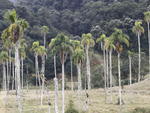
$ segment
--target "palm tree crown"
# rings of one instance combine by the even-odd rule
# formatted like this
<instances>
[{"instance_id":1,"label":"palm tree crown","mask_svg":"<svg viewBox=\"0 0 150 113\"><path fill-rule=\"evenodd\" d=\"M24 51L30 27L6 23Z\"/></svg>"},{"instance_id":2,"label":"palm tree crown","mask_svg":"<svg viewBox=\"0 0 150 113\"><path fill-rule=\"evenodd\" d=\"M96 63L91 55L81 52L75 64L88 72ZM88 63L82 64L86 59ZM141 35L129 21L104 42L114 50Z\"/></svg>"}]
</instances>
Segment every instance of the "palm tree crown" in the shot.
<instances>
[{"instance_id":1,"label":"palm tree crown","mask_svg":"<svg viewBox=\"0 0 150 113\"><path fill-rule=\"evenodd\" d=\"M144 13L144 18L145 22L150 23L150 11L148 11Z\"/></svg>"},{"instance_id":2,"label":"palm tree crown","mask_svg":"<svg viewBox=\"0 0 150 113\"><path fill-rule=\"evenodd\" d=\"M144 28L140 25L142 25L142 22L138 20L139 21L136 21L134 26L133 27L132 31L137 35L139 34L140 36L143 32L144 34Z\"/></svg>"},{"instance_id":3,"label":"palm tree crown","mask_svg":"<svg viewBox=\"0 0 150 113\"><path fill-rule=\"evenodd\" d=\"M113 41L114 42L116 51L120 53L121 51L122 53L123 48L122 44L124 43L125 44L128 46L129 46L129 40L128 42L129 38L128 35L124 34L121 29L119 29L115 28L115 32L113 32L111 36Z\"/></svg>"},{"instance_id":4,"label":"palm tree crown","mask_svg":"<svg viewBox=\"0 0 150 113\"><path fill-rule=\"evenodd\" d=\"M83 34L82 37L82 41L81 42L84 46L89 47L93 47L95 45L95 41L93 40L92 35L91 33L86 33L88 34Z\"/></svg>"}]
</instances>

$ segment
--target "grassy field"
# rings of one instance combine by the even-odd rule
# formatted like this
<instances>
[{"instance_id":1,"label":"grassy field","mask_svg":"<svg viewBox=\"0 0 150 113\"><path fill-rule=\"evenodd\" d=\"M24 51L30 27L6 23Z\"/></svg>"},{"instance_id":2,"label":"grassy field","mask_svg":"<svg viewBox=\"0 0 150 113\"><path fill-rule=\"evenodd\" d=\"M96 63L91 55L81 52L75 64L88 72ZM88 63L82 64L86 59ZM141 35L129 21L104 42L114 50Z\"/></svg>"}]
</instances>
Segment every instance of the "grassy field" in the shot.
<instances>
[{"instance_id":1,"label":"grassy field","mask_svg":"<svg viewBox=\"0 0 150 113\"><path fill-rule=\"evenodd\" d=\"M114 88L113 90L112 103L110 103L110 93L107 94L107 103L105 103L105 93L103 89L97 89L88 91L89 95L89 113L128 113L134 109L138 107L143 108L150 108L150 94L148 93L141 92L142 88L143 86L144 92L145 90L144 86L145 87L149 87L147 84L150 83L150 82L146 81L145 84L146 82L146 86L143 85L145 83L142 83L134 85L130 87L125 87L125 91L123 94L123 99L125 104L121 106L122 111L120 112L120 108L117 104L118 95L117 88ZM40 91L36 90L28 90L30 91L24 90L23 93L22 104L23 102L23 113L48 113L48 96L50 96L51 106L51 113L54 113L54 92L52 91L49 92L45 91L44 104L42 107L40 104ZM7 96L5 92L1 91L0 94L0 113L18 113L17 108L17 102L16 100L15 91L12 91L7 94ZM73 91L65 91L66 99L65 100L66 108L70 99L74 101L75 106L77 109L81 109L84 108L85 104L86 97L85 95L85 91L82 92L82 96L80 97L78 97L78 95L77 91L71 92ZM59 108L61 112L61 91L59 91ZM141 89L140 91L138 87L140 87ZM142 84L142 87L141 87L141 85Z\"/></svg>"}]
</instances>

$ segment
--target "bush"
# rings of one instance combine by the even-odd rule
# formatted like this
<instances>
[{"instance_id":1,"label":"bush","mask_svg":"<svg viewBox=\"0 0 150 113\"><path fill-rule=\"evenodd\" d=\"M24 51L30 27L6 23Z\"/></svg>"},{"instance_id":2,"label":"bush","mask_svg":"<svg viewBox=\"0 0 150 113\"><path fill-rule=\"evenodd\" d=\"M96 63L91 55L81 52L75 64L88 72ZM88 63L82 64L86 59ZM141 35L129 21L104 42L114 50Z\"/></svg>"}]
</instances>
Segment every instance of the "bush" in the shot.
<instances>
[{"instance_id":1,"label":"bush","mask_svg":"<svg viewBox=\"0 0 150 113\"><path fill-rule=\"evenodd\" d=\"M146 108L135 108L134 111L130 112L133 113L150 113L150 109Z\"/></svg>"},{"instance_id":2,"label":"bush","mask_svg":"<svg viewBox=\"0 0 150 113\"><path fill-rule=\"evenodd\" d=\"M67 110L66 109L65 113L79 113L79 111L74 108L74 104L72 100L70 100L69 103Z\"/></svg>"}]
</instances>

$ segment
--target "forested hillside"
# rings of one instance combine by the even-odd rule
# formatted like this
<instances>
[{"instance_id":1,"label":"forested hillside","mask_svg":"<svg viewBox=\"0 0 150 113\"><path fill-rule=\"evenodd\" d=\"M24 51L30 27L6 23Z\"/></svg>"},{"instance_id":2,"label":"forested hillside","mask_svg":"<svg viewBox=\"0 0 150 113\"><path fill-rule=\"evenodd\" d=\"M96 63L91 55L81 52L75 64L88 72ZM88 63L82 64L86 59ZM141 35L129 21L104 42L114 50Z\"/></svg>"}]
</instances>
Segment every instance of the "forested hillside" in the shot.
<instances>
[{"instance_id":1,"label":"forested hillside","mask_svg":"<svg viewBox=\"0 0 150 113\"><path fill-rule=\"evenodd\" d=\"M13 3L7 0L0 0L0 33L4 30L8 24L7 20L3 19L4 12L10 9L16 9L17 13L18 13L19 17L26 19L29 23L30 27L27 30L25 34L25 38L27 41L28 46L27 53L27 58L25 59L24 70L26 75L27 67L30 75L34 74L34 55L31 51L31 45L33 41L39 41L43 44L43 40L40 27L45 25L49 27L49 31L47 35L47 39L46 43L48 44L52 38L54 38L58 33L63 32L73 39L79 39L83 33L92 33L95 40L104 32L107 36L110 36L114 30L114 28L118 28L122 29L124 33L125 33L129 36L130 46L125 48L125 51L121 54L122 62L121 66L123 79L126 80L128 77L129 72L128 67L128 63L127 59L128 59L127 51L130 50L134 51L136 53L138 52L138 46L137 39L136 35L131 31L135 21L140 19L143 20L145 11L150 10L150 0L31 0L18 0L17 4L13 5ZM148 48L147 27L144 20L142 25L145 29L145 33L141 35L142 67L141 72L143 76L148 73ZM91 56L93 58L92 62L94 66L94 64L99 61L99 66L101 69L102 59L101 57L102 53L97 43ZM46 73L45 75L48 79L54 77L53 67L51 66L53 63L53 58L49 53L46 63ZM137 74L138 62L137 55L135 53L133 60L134 60L132 65L134 65L133 70L133 75L136 79ZM102 77L99 78L99 73L101 73L101 77L103 72L98 72L101 71L93 66L92 68L93 74L93 80L100 80ZM67 75L70 75L70 60L68 59L66 63ZM59 59L57 62L57 72L61 74L61 67ZM117 60L115 59L113 61L113 70L117 70ZM94 82L97 83L94 87L99 87L102 83ZM116 58L116 52L113 52L113 57ZM113 73L116 78L117 72L114 71ZM30 76L32 82L35 80ZM75 65L74 67L75 72L76 72ZM74 77L76 74L74 72Z\"/></svg>"}]
</instances>

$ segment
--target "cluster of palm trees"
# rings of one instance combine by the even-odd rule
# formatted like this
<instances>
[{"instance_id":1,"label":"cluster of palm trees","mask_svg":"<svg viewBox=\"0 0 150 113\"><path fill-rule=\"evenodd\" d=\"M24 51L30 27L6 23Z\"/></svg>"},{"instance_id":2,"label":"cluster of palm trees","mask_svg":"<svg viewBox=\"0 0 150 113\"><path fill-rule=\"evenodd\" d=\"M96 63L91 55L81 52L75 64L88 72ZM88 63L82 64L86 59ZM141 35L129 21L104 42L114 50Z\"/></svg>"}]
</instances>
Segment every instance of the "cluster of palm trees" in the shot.
<instances>
[{"instance_id":1,"label":"cluster of palm trees","mask_svg":"<svg viewBox=\"0 0 150 113\"><path fill-rule=\"evenodd\" d=\"M12 80L12 88L13 90L14 86L17 92L17 96L18 106L20 113L22 112L21 97L21 88L23 88L23 66L23 61L26 56L25 51L26 46L24 38L24 33L28 26L29 25L27 21L21 18L19 18L15 10L12 10L5 13L4 17L8 22L9 24L7 28L2 32L2 36L1 36L3 43L3 50L0 55L2 59L1 59L3 63L3 85L4 90L9 90L10 84L10 79L11 75L13 75ZM22 82L21 81L21 76L22 75ZM22 74L20 75L20 71ZM14 55L15 57L12 56ZM6 67L5 65L6 63ZM14 84L15 81L15 85ZM22 84L21 86L21 82Z\"/></svg>"},{"instance_id":2,"label":"cluster of palm trees","mask_svg":"<svg viewBox=\"0 0 150 113\"><path fill-rule=\"evenodd\" d=\"M43 98L45 78L45 65L46 57L48 53L48 48L54 56L54 68L55 76L54 80L55 92L55 113L59 113L58 106L58 82L56 70L56 56L59 56L61 62L62 68L62 113L66 112L65 111L65 66L66 59L70 56L71 64L71 73L72 91L74 88L73 84L72 69L72 61L76 65L77 69L78 91L80 93L82 89L82 85L81 66L85 61L86 67L86 77L85 75L87 85L87 89L90 90L92 85L91 84L90 56L89 55L90 48L94 47L95 43L94 39L91 33L83 34L81 40L73 40L63 33L58 34L55 38L52 39L47 47L46 40L46 36L50 29L46 26L42 26L41 29L44 41L43 40L43 45L40 45L40 42L37 41L33 42L31 50L34 52L35 64L36 86L40 86L41 90L41 105L43 105ZM12 89L16 88L17 94L18 106L20 113L22 112L21 99L21 88L22 90L24 85L23 80L23 67L24 60L26 57L26 49L27 45L24 37L24 33L29 25L27 21L23 19L18 17L15 10L12 10L5 13L4 17L9 23L8 27L2 32L3 50L0 54L0 58L3 65L3 90L10 90L10 78L12 78ZM97 38L96 43L100 44L103 52L104 61L103 65L104 71L105 91L108 87L113 88L112 60L112 55L113 51L117 51L118 65L118 73L119 95L119 104L122 105L121 90L122 90L121 85L121 81L120 56L123 51L125 46L129 47L129 36L123 33L124 32L120 29L115 28L113 33L108 37L104 34ZM142 80L141 79L141 71L140 73L141 65L141 57L140 36L144 33L144 29L142 26L142 21L137 20L133 28L133 32L138 36L139 56L138 81ZM150 66L150 33L149 29L150 17L150 11L144 13L145 17L144 19L147 23L148 27L149 53L149 68ZM132 77L131 60L133 55L133 51L128 51L129 61L129 66L130 84L132 84ZM39 56L42 60L41 66L39 66ZM41 70L38 68L41 67ZM112 101L112 96L111 99Z\"/></svg>"}]
</instances>

